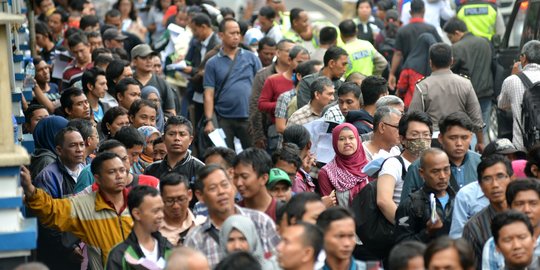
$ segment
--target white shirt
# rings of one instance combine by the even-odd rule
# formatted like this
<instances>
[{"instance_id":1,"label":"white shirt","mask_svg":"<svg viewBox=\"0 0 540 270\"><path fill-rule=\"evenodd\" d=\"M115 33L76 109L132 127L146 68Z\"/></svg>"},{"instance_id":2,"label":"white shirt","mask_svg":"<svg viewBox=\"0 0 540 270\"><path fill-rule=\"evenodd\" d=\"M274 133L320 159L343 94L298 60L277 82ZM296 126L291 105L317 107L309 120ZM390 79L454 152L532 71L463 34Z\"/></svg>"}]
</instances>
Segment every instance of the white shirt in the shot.
<instances>
[{"instance_id":1,"label":"white shirt","mask_svg":"<svg viewBox=\"0 0 540 270\"><path fill-rule=\"evenodd\" d=\"M144 248L144 246L140 244L139 245L143 253L145 258L155 263L159 262L158 261L158 244L157 240L153 238L154 243L154 247L152 251L150 251Z\"/></svg>"},{"instance_id":2,"label":"white shirt","mask_svg":"<svg viewBox=\"0 0 540 270\"><path fill-rule=\"evenodd\" d=\"M402 175L402 166L400 162L397 158L389 158L383 165L379 174L379 178L383 175L390 175L395 181L395 185L393 193L393 200L396 205L399 205L404 181L403 182ZM403 158L406 171L411 164L407 159Z\"/></svg>"}]
</instances>

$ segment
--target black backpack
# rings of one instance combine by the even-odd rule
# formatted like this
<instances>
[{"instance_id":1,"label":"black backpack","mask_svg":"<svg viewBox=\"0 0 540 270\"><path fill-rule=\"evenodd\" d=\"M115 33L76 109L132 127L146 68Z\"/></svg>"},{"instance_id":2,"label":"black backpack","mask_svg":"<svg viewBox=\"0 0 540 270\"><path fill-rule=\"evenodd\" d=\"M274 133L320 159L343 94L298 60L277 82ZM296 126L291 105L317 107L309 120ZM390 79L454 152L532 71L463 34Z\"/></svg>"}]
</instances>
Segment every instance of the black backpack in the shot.
<instances>
[{"instance_id":1,"label":"black backpack","mask_svg":"<svg viewBox=\"0 0 540 270\"><path fill-rule=\"evenodd\" d=\"M375 180L366 185L355 197L352 202L352 208L354 212L356 225L356 232L366 249L379 259L383 260L387 257L391 249L394 245L394 225L386 219L377 204L377 180ZM394 157L389 157L382 163L381 168L388 159L393 158L397 158L400 162L402 166L402 178L404 178L406 174L406 170L403 158L399 155ZM379 172L377 172L377 177Z\"/></svg>"},{"instance_id":2,"label":"black backpack","mask_svg":"<svg viewBox=\"0 0 540 270\"><path fill-rule=\"evenodd\" d=\"M384 30L380 33L383 35L384 39L382 43L378 46L380 48L377 48L379 52L383 55L388 62L391 63L393 56L395 48L395 45L396 39L388 36Z\"/></svg>"},{"instance_id":3,"label":"black backpack","mask_svg":"<svg viewBox=\"0 0 540 270\"><path fill-rule=\"evenodd\" d=\"M522 72L516 74L521 80L526 87L523 95L521 119L521 131L522 131L524 147L527 149L531 149L536 143L540 142L540 82L532 83L528 77Z\"/></svg>"}]
</instances>

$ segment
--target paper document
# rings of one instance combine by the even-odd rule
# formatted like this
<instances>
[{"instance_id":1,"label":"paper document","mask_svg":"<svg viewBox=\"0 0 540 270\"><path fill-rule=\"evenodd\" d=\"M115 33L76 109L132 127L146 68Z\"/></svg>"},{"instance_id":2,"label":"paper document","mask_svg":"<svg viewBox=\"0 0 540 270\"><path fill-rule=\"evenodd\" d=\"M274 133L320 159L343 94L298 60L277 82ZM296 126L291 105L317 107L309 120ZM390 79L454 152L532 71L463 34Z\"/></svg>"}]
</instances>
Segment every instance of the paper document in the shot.
<instances>
[{"instance_id":1,"label":"paper document","mask_svg":"<svg viewBox=\"0 0 540 270\"><path fill-rule=\"evenodd\" d=\"M223 130L224 129L218 128L220 129L216 129L210 133L208 135L210 139L215 146L222 147L227 147L225 140L226 136Z\"/></svg>"},{"instance_id":2,"label":"paper document","mask_svg":"<svg viewBox=\"0 0 540 270\"><path fill-rule=\"evenodd\" d=\"M436 207L436 201L434 193L431 193L430 196L431 215L431 223L434 224L437 222L438 216L437 218Z\"/></svg>"}]
</instances>

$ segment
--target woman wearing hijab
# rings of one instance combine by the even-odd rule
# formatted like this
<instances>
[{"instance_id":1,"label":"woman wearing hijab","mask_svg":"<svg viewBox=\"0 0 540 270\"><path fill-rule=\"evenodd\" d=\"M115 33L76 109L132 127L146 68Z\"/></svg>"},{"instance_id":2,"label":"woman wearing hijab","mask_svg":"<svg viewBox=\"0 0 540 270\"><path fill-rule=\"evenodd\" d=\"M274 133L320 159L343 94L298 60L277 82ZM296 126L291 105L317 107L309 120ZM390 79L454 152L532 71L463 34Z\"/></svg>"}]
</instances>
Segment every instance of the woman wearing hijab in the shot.
<instances>
[{"instance_id":1,"label":"woman wearing hijab","mask_svg":"<svg viewBox=\"0 0 540 270\"><path fill-rule=\"evenodd\" d=\"M161 104L161 99L158 89L153 86L146 86L141 89L141 98L147 100L154 102L158 108L156 122L156 128L161 132L163 132L165 122L164 115Z\"/></svg>"},{"instance_id":2,"label":"woman wearing hijab","mask_svg":"<svg viewBox=\"0 0 540 270\"><path fill-rule=\"evenodd\" d=\"M155 127L149 126L143 126L138 128L138 131L144 136L145 140L143 147L143 150L139 157L139 161L133 165L133 173L138 175L143 174L145 169L149 165L153 162L153 144L154 140L158 138L161 134Z\"/></svg>"},{"instance_id":3,"label":"woman wearing hijab","mask_svg":"<svg viewBox=\"0 0 540 270\"><path fill-rule=\"evenodd\" d=\"M270 260L265 258L263 247L256 228L252 220L247 217L239 215L233 215L228 218L224 222L219 233L219 241L220 249L222 253L222 257L226 257L228 255L237 251L245 251L251 253L259 262L262 266L263 270L279 269L275 260Z\"/></svg>"},{"instance_id":4,"label":"woman wearing hijab","mask_svg":"<svg viewBox=\"0 0 540 270\"><path fill-rule=\"evenodd\" d=\"M38 174L47 166L57 160L56 145L54 139L57 132L67 126L68 122L65 118L53 115L39 121L34 130L33 135L35 146L35 150L31 157L30 170L32 179L35 179Z\"/></svg>"},{"instance_id":5,"label":"woman wearing hijab","mask_svg":"<svg viewBox=\"0 0 540 270\"><path fill-rule=\"evenodd\" d=\"M367 164L367 159L359 137L358 132L354 125L347 123L343 123L334 128L332 132L332 143L335 154L334 160L323 166L319 173L319 182L322 195L327 196L335 191L338 204L345 207L349 207L353 198L368 182L368 176L362 172L363 167Z\"/></svg>"},{"instance_id":6,"label":"woman wearing hijab","mask_svg":"<svg viewBox=\"0 0 540 270\"><path fill-rule=\"evenodd\" d=\"M413 97L416 84L419 80L431 74L431 70L429 60L429 49L433 44L437 42L434 36L430 33L424 33L419 36L415 47L409 54L403 65L399 78L397 86L398 92L398 96L404 100L405 106L407 109Z\"/></svg>"}]
</instances>

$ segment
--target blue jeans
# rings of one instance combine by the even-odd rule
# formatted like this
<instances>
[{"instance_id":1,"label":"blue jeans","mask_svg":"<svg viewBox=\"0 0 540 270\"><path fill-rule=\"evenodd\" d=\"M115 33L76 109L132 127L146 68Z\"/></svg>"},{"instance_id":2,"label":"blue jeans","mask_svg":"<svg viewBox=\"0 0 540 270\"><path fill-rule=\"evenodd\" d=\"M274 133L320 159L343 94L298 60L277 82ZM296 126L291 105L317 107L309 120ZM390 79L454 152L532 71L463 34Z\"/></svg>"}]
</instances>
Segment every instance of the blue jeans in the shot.
<instances>
[{"instance_id":1,"label":"blue jeans","mask_svg":"<svg viewBox=\"0 0 540 270\"><path fill-rule=\"evenodd\" d=\"M482 117L483 121L485 124L485 126L483 130L484 140L485 145L489 142L488 139L487 133L490 125L490 118L492 107L492 98L490 97L487 97L483 98L479 98L479 101L482 113Z\"/></svg>"}]
</instances>

